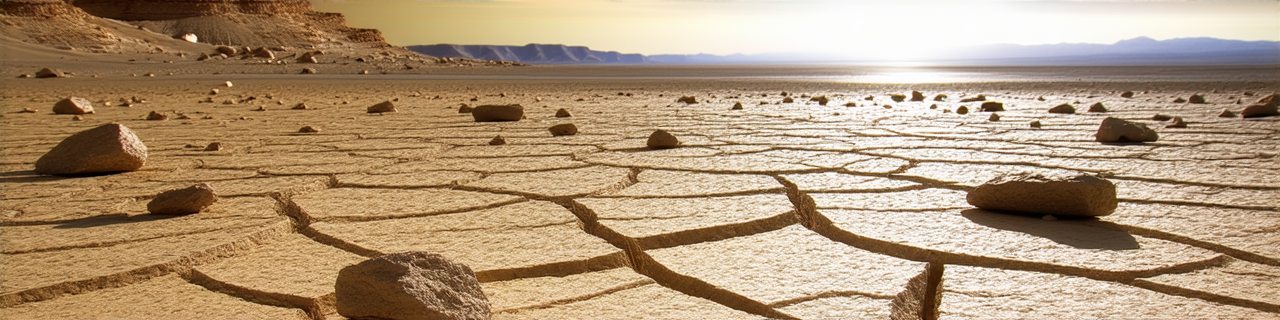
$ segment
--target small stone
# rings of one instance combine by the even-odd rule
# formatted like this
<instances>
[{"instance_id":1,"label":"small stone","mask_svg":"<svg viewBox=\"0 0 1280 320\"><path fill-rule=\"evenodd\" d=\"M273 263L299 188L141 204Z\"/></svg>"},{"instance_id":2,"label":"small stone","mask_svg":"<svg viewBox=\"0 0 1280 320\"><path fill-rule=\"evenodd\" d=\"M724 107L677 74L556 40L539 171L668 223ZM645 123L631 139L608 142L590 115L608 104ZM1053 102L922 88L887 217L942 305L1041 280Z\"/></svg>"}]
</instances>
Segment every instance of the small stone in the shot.
<instances>
[{"instance_id":1,"label":"small stone","mask_svg":"<svg viewBox=\"0 0 1280 320\"><path fill-rule=\"evenodd\" d=\"M865 101L870 101L874 100L874 96L873 95L869 95L865 97L864 98Z\"/></svg>"},{"instance_id":2,"label":"small stone","mask_svg":"<svg viewBox=\"0 0 1280 320\"><path fill-rule=\"evenodd\" d=\"M75 115L77 116L73 116L72 119L74 121L82 121L83 119L83 117L79 115Z\"/></svg>"},{"instance_id":3,"label":"small stone","mask_svg":"<svg viewBox=\"0 0 1280 320\"><path fill-rule=\"evenodd\" d=\"M374 105L367 108L367 113L392 113L397 112L395 105L390 101L385 101Z\"/></svg>"},{"instance_id":4,"label":"small stone","mask_svg":"<svg viewBox=\"0 0 1280 320\"><path fill-rule=\"evenodd\" d=\"M932 109L936 109L938 108L937 104L933 104L928 108Z\"/></svg>"},{"instance_id":5,"label":"small stone","mask_svg":"<svg viewBox=\"0 0 1280 320\"><path fill-rule=\"evenodd\" d=\"M204 61L210 59L211 57L210 55L206 53L202 53L197 59L197 61Z\"/></svg>"},{"instance_id":6,"label":"small stone","mask_svg":"<svg viewBox=\"0 0 1280 320\"><path fill-rule=\"evenodd\" d=\"M813 97L809 100L811 101L815 101L819 103L819 105L825 106L829 101L829 97L828 99L825 95L821 96Z\"/></svg>"},{"instance_id":7,"label":"small stone","mask_svg":"<svg viewBox=\"0 0 1280 320\"><path fill-rule=\"evenodd\" d=\"M215 48L216 51L227 56L234 56L237 52L238 51L234 48L229 46L219 46Z\"/></svg>"},{"instance_id":8,"label":"small stone","mask_svg":"<svg viewBox=\"0 0 1280 320\"><path fill-rule=\"evenodd\" d=\"M1031 121L1030 123L1030 127L1035 128L1041 128L1042 126L1041 122L1037 120L1038 121Z\"/></svg>"},{"instance_id":9,"label":"small stone","mask_svg":"<svg viewBox=\"0 0 1280 320\"><path fill-rule=\"evenodd\" d=\"M311 68L304 68L301 72L301 74L316 74L319 72L315 69Z\"/></svg>"},{"instance_id":10,"label":"small stone","mask_svg":"<svg viewBox=\"0 0 1280 320\"><path fill-rule=\"evenodd\" d=\"M222 144L219 142L213 142L209 144L202 150L205 151L221 151L222 149Z\"/></svg>"},{"instance_id":11,"label":"small stone","mask_svg":"<svg viewBox=\"0 0 1280 320\"><path fill-rule=\"evenodd\" d=\"M163 120L167 120L168 116L166 114L157 112L156 111L152 111L147 115L146 120L151 120L156 121Z\"/></svg>"},{"instance_id":12,"label":"small stone","mask_svg":"<svg viewBox=\"0 0 1280 320\"><path fill-rule=\"evenodd\" d=\"M1047 100L1042 96L1040 96L1035 100L1039 101L1043 101Z\"/></svg>"},{"instance_id":13,"label":"small stone","mask_svg":"<svg viewBox=\"0 0 1280 320\"><path fill-rule=\"evenodd\" d=\"M476 107L472 112L473 117L475 122L488 122L511 121L518 121L522 119L524 115L524 107L518 104L511 104L509 105L484 105Z\"/></svg>"},{"instance_id":14,"label":"small stone","mask_svg":"<svg viewBox=\"0 0 1280 320\"><path fill-rule=\"evenodd\" d=\"M579 132L575 125L571 123L567 123L563 124L558 124L553 126L548 129L553 136L561 136L574 135Z\"/></svg>"},{"instance_id":15,"label":"small stone","mask_svg":"<svg viewBox=\"0 0 1280 320\"><path fill-rule=\"evenodd\" d=\"M56 114L86 114L95 113L91 102L86 99L75 97L68 97L56 103L53 107L53 112Z\"/></svg>"},{"instance_id":16,"label":"small stone","mask_svg":"<svg viewBox=\"0 0 1280 320\"><path fill-rule=\"evenodd\" d=\"M556 111L555 116L555 117L560 118L570 117L572 116L569 111L563 108L561 108Z\"/></svg>"},{"instance_id":17,"label":"small stone","mask_svg":"<svg viewBox=\"0 0 1280 320\"><path fill-rule=\"evenodd\" d=\"M1000 116L998 114L994 113L992 113L989 118L988 120L992 122L998 121L1000 120Z\"/></svg>"},{"instance_id":18,"label":"small stone","mask_svg":"<svg viewBox=\"0 0 1280 320\"><path fill-rule=\"evenodd\" d=\"M955 112L958 114L962 114L960 115L966 114L969 112L968 108L965 106L961 106L957 108Z\"/></svg>"},{"instance_id":19,"label":"small stone","mask_svg":"<svg viewBox=\"0 0 1280 320\"><path fill-rule=\"evenodd\" d=\"M144 75L147 77L152 77L156 76L152 73L149 72Z\"/></svg>"},{"instance_id":20,"label":"small stone","mask_svg":"<svg viewBox=\"0 0 1280 320\"><path fill-rule=\"evenodd\" d=\"M937 94L933 99L933 101L943 101L949 97L945 94Z\"/></svg>"},{"instance_id":21,"label":"small stone","mask_svg":"<svg viewBox=\"0 0 1280 320\"><path fill-rule=\"evenodd\" d=\"M906 96L902 94L890 94L891 101L892 100L896 102L901 102L905 100L906 98Z\"/></svg>"},{"instance_id":22,"label":"small stone","mask_svg":"<svg viewBox=\"0 0 1280 320\"><path fill-rule=\"evenodd\" d=\"M466 104L461 104L458 109L459 114L460 113L472 113L474 110L474 108Z\"/></svg>"},{"instance_id":23,"label":"small stone","mask_svg":"<svg viewBox=\"0 0 1280 320\"><path fill-rule=\"evenodd\" d=\"M910 101L923 101L925 100L925 96L921 92L913 90L911 94L912 94Z\"/></svg>"},{"instance_id":24,"label":"small stone","mask_svg":"<svg viewBox=\"0 0 1280 320\"><path fill-rule=\"evenodd\" d=\"M1125 98L1131 98L1134 96L1134 92L1130 91L1125 91L1120 94L1120 97Z\"/></svg>"},{"instance_id":25,"label":"small stone","mask_svg":"<svg viewBox=\"0 0 1280 320\"><path fill-rule=\"evenodd\" d=\"M1157 115L1153 115L1151 119L1155 121L1167 121L1172 119L1172 116L1165 115L1161 114L1155 114Z\"/></svg>"},{"instance_id":26,"label":"small stone","mask_svg":"<svg viewBox=\"0 0 1280 320\"><path fill-rule=\"evenodd\" d=\"M961 99L960 103L974 102L981 101L985 101L986 99L985 95L980 94L974 97L966 98Z\"/></svg>"},{"instance_id":27,"label":"small stone","mask_svg":"<svg viewBox=\"0 0 1280 320\"><path fill-rule=\"evenodd\" d=\"M1276 116L1280 115L1280 98L1277 97L1277 94L1273 93L1262 98L1253 104L1249 105L1240 112L1240 115L1245 118Z\"/></svg>"},{"instance_id":28,"label":"small stone","mask_svg":"<svg viewBox=\"0 0 1280 320\"><path fill-rule=\"evenodd\" d=\"M968 203L982 209L998 211L1005 211L1062 216L1093 217L1109 215L1118 207L1115 184L1107 180L1087 175L1065 176L1047 176L1036 174L1012 174L999 176L973 189L966 197Z\"/></svg>"},{"instance_id":29,"label":"small stone","mask_svg":"<svg viewBox=\"0 0 1280 320\"><path fill-rule=\"evenodd\" d=\"M147 148L133 132L123 125L113 123L77 133L65 139L35 162L35 172L43 174L66 175L134 171L142 167L147 159Z\"/></svg>"},{"instance_id":30,"label":"small stone","mask_svg":"<svg viewBox=\"0 0 1280 320\"><path fill-rule=\"evenodd\" d=\"M1045 215L1041 217L1042 220L1049 221L1054 221L1058 220L1057 217L1056 217L1052 215Z\"/></svg>"},{"instance_id":31,"label":"small stone","mask_svg":"<svg viewBox=\"0 0 1280 320\"><path fill-rule=\"evenodd\" d=\"M743 105L739 102L735 102L735 103L731 108L731 110L743 110Z\"/></svg>"},{"instance_id":32,"label":"small stone","mask_svg":"<svg viewBox=\"0 0 1280 320\"><path fill-rule=\"evenodd\" d=\"M303 126L305 127L300 128L298 132L301 133L316 133L321 131L317 128L310 126Z\"/></svg>"},{"instance_id":33,"label":"small stone","mask_svg":"<svg viewBox=\"0 0 1280 320\"><path fill-rule=\"evenodd\" d=\"M1092 104L1089 108L1087 112L1108 112L1107 108L1100 102Z\"/></svg>"},{"instance_id":34,"label":"small stone","mask_svg":"<svg viewBox=\"0 0 1280 320\"><path fill-rule=\"evenodd\" d=\"M216 89L211 89L210 93L208 94L213 95L217 95L220 91L221 90L214 88Z\"/></svg>"},{"instance_id":35,"label":"small stone","mask_svg":"<svg viewBox=\"0 0 1280 320\"><path fill-rule=\"evenodd\" d=\"M1202 104L1206 103L1206 102L1203 96L1198 94L1193 94L1188 98L1188 102L1194 104Z\"/></svg>"},{"instance_id":36,"label":"small stone","mask_svg":"<svg viewBox=\"0 0 1280 320\"><path fill-rule=\"evenodd\" d=\"M794 101L794 99L790 97L785 97L782 101L782 103L793 103Z\"/></svg>"},{"instance_id":37,"label":"small stone","mask_svg":"<svg viewBox=\"0 0 1280 320\"><path fill-rule=\"evenodd\" d=\"M1131 122L1113 117L1107 117L1102 122L1095 136L1097 141L1102 142L1135 142L1158 141L1158 135L1154 130L1150 129L1144 124Z\"/></svg>"},{"instance_id":38,"label":"small stone","mask_svg":"<svg viewBox=\"0 0 1280 320\"><path fill-rule=\"evenodd\" d=\"M507 143L505 139L500 135L498 135L488 142L489 145L504 145Z\"/></svg>"},{"instance_id":39,"label":"small stone","mask_svg":"<svg viewBox=\"0 0 1280 320\"><path fill-rule=\"evenodd\" d=\"M256 109L253 110L255 111L266 111L265 106L260 106Z\"/></svg>"},{"instance_id":40,"label":"small stone","mask_svg":"<svg viewBox=\"0 0 1280 320\"><path fill-rule=\"evenodd\" d=\"M1076 110L1072 105L1064 103L1049 109L1048 111L1049 113L1068 114L1074 114Z\"/></svg>"},{"instance_id":41,"label":"small stone","mask_svg":"<svg viewBox=\"0 0 1280 320\"><path fill-rule=\"evenodd\" d=\"M27 107L18 112L21 113L37 113L38 111L38 110Z\"/></svg>"},{"instance_id":42,"label":"small stone","mask_svg":"<svg viewBox=\"0 0 1280 320\"><path fill-rule=\"evenodd\" d=\"M44 68L36 73L36 78L59 78L66 77L65 73L61 71L56 69Z\"/></svg>"},{"instance_id":43,"label":"small stone","mask_svg":"<svg viewBox=\"0 0 1280 320\"><path fill-rule=\"evenodd\" d=\"M1235 117L1236 113L1224 108L1218 115L1218 117L1228 117L1226 118Z\"/></svg>"},{"instance_id":44,"label":"small stone","mask_svg":"<svg viewBox=\"0 0 1280 320\"><path fill-rule=\"evenodd\" d=\"M1166 125L1166 128L1186 128L1187 126L1186 122L1180 117L1174 117L1171 122L1170 124Z\"/></svg>"},{"instance_id":45,"label":"small stone","mask_svg":"<svg viewBox=\"0 0 1280 320\"><path fill-rule=\"evenodd\" d=\"M225 84L226 87L233 87L233 83L230 81L226 81Z\"/></svg>"},{"instance_id":46,"label":"small stone","mask_svg":"<svg viewBox=\"0 0 1280 320\"><path fill-rule=\"evenodd\" d=\"M359 72L358 73L358 74L365 75L369 74L369 71L367 70L363 70Z\"/></svg>"},{"instance_id":47,"label":"small stone","mask_svg":"<svg viewBox=\"0 0 1280 320\"><path fill-rule=\"evenodd\" d=\"M678 102L682 102L688 104L697 104L698 102L695 96L682 96L675 101Z\"/></svg>"},{"instance_id":48,"label":"small stone","mask_svg":"<svg viewBox=\"0 0 1280 320\"><path fill-rule=\"evenodd\" d=\"M339 315L354 319L386 319L409 320L447 319L489 319L491 314L489 303L473 271L465 265L452 262L437 254L421 252L403 252L384 255L342 268L338 273L334 289L336 311Z\"/></svg>"},{"instance_id":49,"label":"small stone","mask_svg":"<svg viewBox=\"0 0 1280 320\"><path fill-rule=\"evenodd\" d=\"M1004 111L1003 103L999 102L989 101L990 102L985 102L980 105L980 111L985 112L991 112Z\"/></svg>"},{"instance_id":50,"label":"small stone","mask_svg":"<svg viewBox=\"0 0 1280 320\"><path fill-rule=\"evenodd\" d=\"M1188 101L1182 98L1177 98L1172 102L1175 103L1184 103Z\"/></svg>"},{"instance_id":51,"label":"small stone","mask_svg":"<svg viewBox=\"0 0 1280 320\"><path fill-rule=\"evenodd\" d=\"M887 109L892 109L893 107L892 105L886 104L882 106L884 107L882 108Z\"/></svg>"},{"instance_id":52,"label":"small stone","mask_svg":"<svg viewBox=\"0 0 1280 320\"><path fill-rule=\"evenodd\" d=\"M34 77L30 74L22 74L17 77L19 78L30 78Z\"/></svg>"},{"instance_id":53,"label":"small stone","mask_svg":"<svg viewBox=\"0 0 1280 320\"><path fill-rule=\"evenodd\" d=\"M646 144L650 149L666 149L678 147L681 143L675 136L664 130L655 130L649 137Z\"/></svg>"},{"instance_id":54,"label":"small stone","mask_svg":"<svg viewBox=\"0 0 1280 320\"><path fill-rule=\"evenodd\" d=\"M147 207L149 212L153 214L170 215L182 215L198 213L218 200L218 197L210 185L202 183L187 188L167 191L160 193L148 203Z\"/></svg>"},{"instance_id":55,"label":"small stone","mask_svg":"<svg viewBox=\"0 0 1280 320\"><path fill-rule=\"evenodd\" d=\"M307 105L308 104L303 103L299 103L294 106L290 109L297 110L307 110L311 108Z\"/></svg>"}]
</instances>

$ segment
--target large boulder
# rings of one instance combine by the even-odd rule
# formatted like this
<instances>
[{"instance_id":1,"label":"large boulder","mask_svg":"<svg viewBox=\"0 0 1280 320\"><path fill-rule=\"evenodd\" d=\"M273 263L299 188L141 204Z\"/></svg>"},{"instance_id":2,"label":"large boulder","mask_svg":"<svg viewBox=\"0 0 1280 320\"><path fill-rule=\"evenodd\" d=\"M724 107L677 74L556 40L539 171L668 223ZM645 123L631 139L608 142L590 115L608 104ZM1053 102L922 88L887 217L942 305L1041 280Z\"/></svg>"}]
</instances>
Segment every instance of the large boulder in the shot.
<instances>
[{"instance_id":1,"label":"large boulder","mask_svg":"<svg viewBox=\"0 0 1280 320\"><path fill-rule=\"evenodd\" d=\"M985 112L989 112L1006 111L1003 107L1004 105L1002 102L988 101L980 104L980 111Z\"/></svg>"},{"instance_id":2,"label":"large boulder","mask_svg":"<svg viewBox=\"0 0 1280 320\"><path fill-rule=\"evenodd\" d=\"M1277 98L1277 94L1273 93L1260 99L1240 112L1240 115L1245 118L1259 117L1276 116L1280 115L1280 98Z\"/></svg>"},{"instance_id":3,"label":"large boulder","mask_svg":"<svg viewBox=\"0 0 1280 320\"><path fill-rule=\"evenodd\" d=\"M68 97L56 103L53 108L53 112L56 114L72 114L77 115L95 113L91 102L86 99L77 97Z\"/></svg>"},{"instance_id":4,"label":"large boulder","mask_svg":"<svg viewBox=\"0 0 1280 320\"><path fill-rule=\"evenodd\" d=\"M141 140L128 128L120 124L113 123L77 133L65 139L35 162L35 172L43 174L66 175L135 171L143 166L147 158L147 149Z\"/></svg>"},{"instance_id":5,"label":"large boulder","mask_svg":"<svg viewBox=\"0 0 1280 320\"><path fill-rule=\"evenodd\" d=\"M147 205L148 211L154 214L169 215L183 215L197 213L216 202L218 197L212 187L204 182L187 188L172 190L160 193L151 201Z\"/></svg>"},{"instance_id":6,"label":"large boulder","mask_svg":"<svg viewBox=\"0 0 1280 320\"><path fill-rule=\"evenodd\" d=\"M393 113L398 111L392 101L385 101L374 105L367 108L367 113Z\"/></svg>"},{"instance_id":7,"label":"large boulder","mask_svg":"<svg viewBox=\"0 0 1280 320\"><path fill-rule=\"evenodd\" d=\"M1118 206L1115 184L1107 180L1087 175L1063 176L1047 176L1035 174L1014 174L999 176L979 186L967 194L967 203L982 209L1063 216L1092 217L1110 215Z\"/></svg>"},{"instance_id":8,"label":"large boulder","mask_svg":"<svg viewBox=\"0 0 1280 320\"><path fill-rule=\"evenodd\" d=\"M355 319L388 319L411 320L444 319L490 319L490 306L473 271L467 266L449 261L439 255L421 252L404 252L384 255L341 269L338 274L335 286L336 309L340 315Z\"/></svg>"},{"instance_id":9,"label":"large boulder","mask_svg":"<svg viewBox=\"0 0 1280 320\"><path fill-rule=\"evenodd\" d=\"M475 107L471 112L475 122L520 121L524 115L524 108L519 104L510 104L508 105L483 105Z\"/></svg>"},{"instance_id":10,"label":"large boulder","mask_svg":"<svg viewBox=\"0 0 1280 320\"><path fill-rule=\"evenodd\" d=\"M912 91L912 96L910 100L911 101L923 101L925 100L925 96L921 92L917 91Z\"/></svg>"},{"instance_id":11,"label":"large boulder","mask_svg":"<svg viewBox=\"0 0 1280 320\"><path fill-rule=\"evenodd\" d=\"M647 147L654 149L666 149L678 147L681 143L675 136L664 130L655 130L649 137L646 143Z\"/></svg>"},{"instance_id":12,"label":"large boulder","mask_svg":"<svg viewBox=\"0 0 1280 320\"><path fill-rule=\"evenodd\" d=\"M1048 112L1050 113L1069 114L1073 114L1077 111L1072 105L1064 103L1049 109Z\"/></svg>"},{"instance_id":13,"label":"large boulder","mask_svg":"<svg viewBox=\"0 0 1280 320\"><path fill-rule=\"evenodd\" d=\"M552 126L548 129L552 136L565 136L576 135L578 131L577 127L571 123L567 123L563 124L559 124Z\"/></svg>"},{"instance_id":14,"label":"large boulder","mask_svg":"<svg viewBox=\"0 0 1280 320\"><path fill-rule=\"evenodd\" d=\"M66 77L65 73L59 70L55 69L48 68L44 68L36 73L36 78L55 78Z\"/></svg>"},{"instance_id":15,"label":"large boulder","mask_svg":"<svg viewBox=\"0 0 1280 320\"><path fill-rule=\"evenodd\" d=\"M1111 117L1107 117L1102 122L1098 130L1095 135L1097 141L1102 142L1142 142L1151 141L1153 142L1158 140L1158 134L1144 124L1131 122L1121 119Z\"/></svg>"}]
</instances>

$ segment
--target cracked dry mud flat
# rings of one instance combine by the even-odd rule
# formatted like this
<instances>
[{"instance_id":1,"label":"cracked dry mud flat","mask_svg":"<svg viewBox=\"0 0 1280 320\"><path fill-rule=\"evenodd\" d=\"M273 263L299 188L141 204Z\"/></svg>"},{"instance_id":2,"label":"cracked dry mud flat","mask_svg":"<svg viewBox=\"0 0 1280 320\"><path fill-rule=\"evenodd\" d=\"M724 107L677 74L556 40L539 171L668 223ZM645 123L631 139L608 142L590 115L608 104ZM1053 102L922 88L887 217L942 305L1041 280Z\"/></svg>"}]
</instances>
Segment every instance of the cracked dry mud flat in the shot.
<instances>
[{"instance_id":1,"label":"cracked dry mud flat","mask_svg":"<svg viewBox=\"0 0 1280 320\"><path fill-rule=\"evenodd\" d=\"M0 124L0 318L335 319L333 287L338 269L378 254L413 250L439 253L475 269L497 319L590 318L942 318L1280 318L1280 118L1216 118L1222 108L1237 110L1277 87L1275 83L980 83L945 85L885 85L760 81L461 81L245 79L208 77L106 81L86 79L4 80ZM1095 220L1049 220L981 211L965 203L965 191L1000 172L1100 173L1117 184L1121 205L1114 214ZM67 135L113 121L131 127L149 147L151 157L141 171L89 177L42 177L31 172L34 161ZM207 181L224 198L202 213L177 218L146 215L146 203L158 192ZM1104 116L1139 120L1160 131L1160 142L1137 145L1106 145L1093 142L1093 133ZM522 103L528 119L509 123L476 123L456 110L459 104ZM1007 104L999 122L988 121L988 113L952 114L960 98L981 94ZM91 99L99 112L80 121L47 112L54 102L69 94ZM681 149L647 150L644 141L654 129L667 129L685 142ZM1111 113L1049 114L1047 108L1069 102L1081 109L1097 101L1107 105ZM892 102L887 95L915 90L951 97L943 102ZM831 97L828 107L811 102L781 103L781 91ZM1149 118L1157 113L1184 117L1189 128L1166 128ZM366 114L366 106L396 98L399 114ZM546 129L557 123L576 123L579 134L553 138ZM1208 104L1171 103L1193 93L1207 93ZM169 112L171 121L142 121L149 111ZM696 95L702 103L688 106L673 102L681 95ZM117 108L119 99L136 96L148 102ZM202 147L216 140L226 149L207 153ZM495 134L505 136L509 145L488 146ZM1117 97L1123 89L1140 92L1132 100ZM554 118L558 108L569 108L574 117ZM319 133L296 133L301 126L319 127ZM302 101L314 110L289 110Z\"/></svg>"}]
</instances>

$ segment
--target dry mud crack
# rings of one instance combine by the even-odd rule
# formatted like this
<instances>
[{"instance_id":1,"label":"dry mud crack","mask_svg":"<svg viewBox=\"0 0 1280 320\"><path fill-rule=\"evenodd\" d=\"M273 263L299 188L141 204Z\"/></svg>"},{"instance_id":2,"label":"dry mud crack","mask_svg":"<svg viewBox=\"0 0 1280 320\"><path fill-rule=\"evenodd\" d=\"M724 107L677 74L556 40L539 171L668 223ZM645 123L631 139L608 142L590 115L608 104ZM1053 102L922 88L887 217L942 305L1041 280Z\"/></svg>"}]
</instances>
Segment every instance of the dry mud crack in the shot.
<instances>
[{"instance_id":1,"label":"dry mud crack","mask_svg":"<svg viewBox=\"0 0 1280 320\"><path fill-rule=\"evenodd\" d=\"M589 318L881 318L904 319L1032 318L1275 318L1280 316L1280 118L1217 118L1245 92L1274 89L1277 83L995 83L917 86L821 83L624 80L600 83L570 80L534 81L283 80L237 79L218 94L249 101L231 105L200 103L223 78L170 81L0 80L0 318L190 318L333 319L333 283L340 268L383 253L418 250L438 253L474 268L498 319ZM1117 182L1121 203L1115 214L1094 220L1053 220L983 211L966 204L966 191L999 173L1092 173ZM40 176L31 172L33 162L67 135L108 122L120 122L137 132L151 151L147 165L137 172L81 177ZM146 202L158 192L206 181L224 197L203 213L178 218L146 215ZM1108 146L1092 140L1098 123L1105 115L1146 122L1161 132L1158 143ZM888 95L913 90L962 98L980 93L1007 102L996 123L984 111L963 115L941 112L972 104L951 101L893 103ZM456 108L476 96L483 103L524 103L527 118L519 122L477 123ZM73 122L69 116L16 112L25 108L46 109L66 94L94 100L97 113ZM1049 106L1076 101L1107 104L1107 114L1048 114ZM657 128L681 138L679 149L649 150L644 141ZM782 90L832 98L833 104L783 103ZM1189 128L1163 128L1149 118L1158 111L1187 118ZM398 113L366 114L365 106L397 98ZM1172 99L1210 91L1208 104L1171 104ZM149 111L188 115L188 120L142 121ZM552 137L547 127L574 122L578 135ZM101 105L126 95L148 98L130 108ZM699 105L673 102L684 95L698 96ZM1132 100L1117 97L1124 90L1144 92ZM221 142L223 151L202 151L210 142ZM571 110L573 117L553 117L559 107ZM320 133L297 133L301 126L316 126ZM487 145L498 134L508 145ZM286 108L305 101L311 110Z\"/></svg>"}]
</instances>

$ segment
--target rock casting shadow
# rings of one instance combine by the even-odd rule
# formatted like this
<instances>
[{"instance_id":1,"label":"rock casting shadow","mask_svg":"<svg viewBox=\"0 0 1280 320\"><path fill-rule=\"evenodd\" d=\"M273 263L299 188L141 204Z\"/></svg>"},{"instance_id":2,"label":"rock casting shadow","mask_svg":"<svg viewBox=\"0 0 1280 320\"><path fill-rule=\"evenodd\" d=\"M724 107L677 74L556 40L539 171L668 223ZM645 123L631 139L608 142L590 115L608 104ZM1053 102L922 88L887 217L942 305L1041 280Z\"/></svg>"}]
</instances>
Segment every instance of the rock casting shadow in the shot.
<instances>
[{"instance_id":1,"label":"rock casting shadow","mask_svg":"<svg viewBox=\"0 0 1280 320\"><path fill-rule=\"evenodd\" d=\"M168 215L146 214L130 216L125 214L114 214L112 215L103 215L70 220L61 223L53 228L56 229L69 229L88 228L118 224L133 223L162 220L180 217L183 215Z\"/></svg>"},{"instance_id":2,"label":"rock casting shadow","mask_svg":"<svg viewBox=\"0 0 1280 320\"><path fill-rule=\"evenodd\" d=\"M993 228L1024 233L1049 239L1055 242L1081 249L1130 250L1140 249L1140 245L1132 235L1123 230L1090 224L1091 219L1047 221L1039 217L1008 213L999 213L978 209L969 209L961 212L962 216L976 223Z\"/></svg>"}]
</instances>

